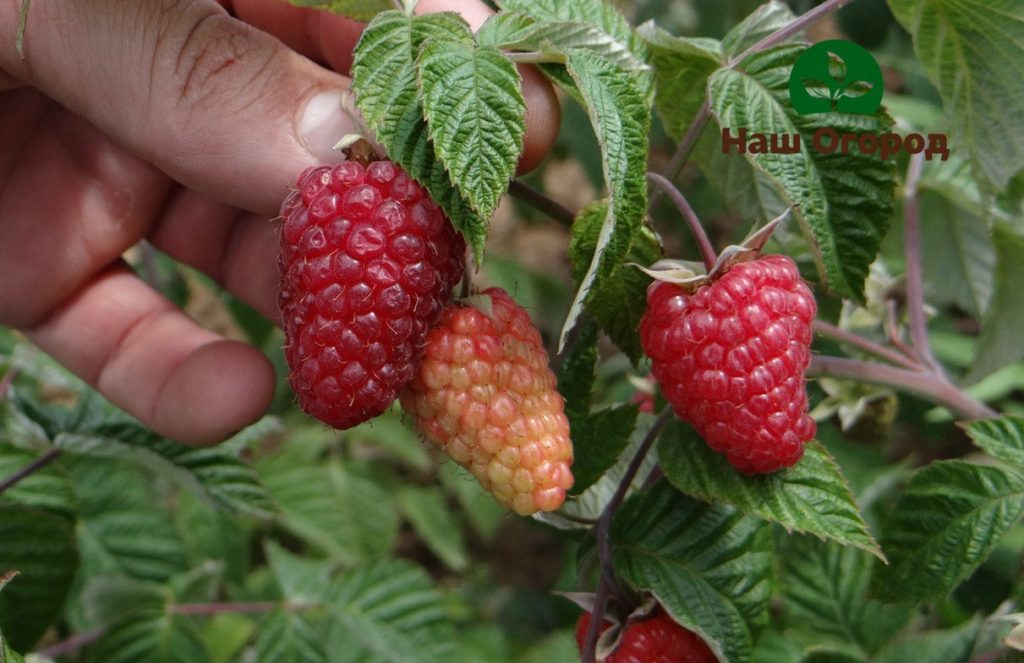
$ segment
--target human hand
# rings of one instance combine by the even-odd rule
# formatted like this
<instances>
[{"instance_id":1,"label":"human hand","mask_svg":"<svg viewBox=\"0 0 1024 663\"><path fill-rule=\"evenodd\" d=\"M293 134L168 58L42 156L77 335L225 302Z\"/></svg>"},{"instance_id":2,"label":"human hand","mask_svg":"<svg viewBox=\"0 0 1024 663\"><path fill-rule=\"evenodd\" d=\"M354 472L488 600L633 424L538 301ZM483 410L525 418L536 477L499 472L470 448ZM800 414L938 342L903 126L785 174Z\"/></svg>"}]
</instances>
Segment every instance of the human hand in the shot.
<instances>
[{"instance_id":1,"label":"human hand","mask_svg":"<svg viewBox=\"0 0 1024 663\"><path fill-rule=\"evenodd\" d=\"M188 444L212 443L260 417L270 401L276 375L258 350L203 329L134 275L121 259L123 251L144 238L177 260L200 269L265 315L277 319L276 235L269 220L300 171L316 163L338 159L331 146L352 128L339 103L348 79L302 56L346 72L362 25L322 12L294 8L279 0L224 0L234 17L212 0L93 0L86 2L32 1L22 61L14 47L19 2L0 4L0 275L0 323L23 330L29 339L155 431ZM521 170L536 165L550 147L558 126L558 109L550 85L534 70L524 70L524 92L528 105L526 143ZM419 11L457 10L476 28L490 11L478 0L421 0Z\"/></svg>"}]
</instances>

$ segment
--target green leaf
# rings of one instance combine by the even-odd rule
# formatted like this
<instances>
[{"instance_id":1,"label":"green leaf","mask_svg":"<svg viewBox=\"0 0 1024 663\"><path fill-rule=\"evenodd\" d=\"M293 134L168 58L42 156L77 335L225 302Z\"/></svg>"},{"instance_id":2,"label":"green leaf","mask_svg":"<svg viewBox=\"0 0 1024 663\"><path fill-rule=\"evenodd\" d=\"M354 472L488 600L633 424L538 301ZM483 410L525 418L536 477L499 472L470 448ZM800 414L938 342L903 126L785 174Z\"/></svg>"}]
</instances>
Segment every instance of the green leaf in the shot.
<instances>
[{"instance_id":1,"label":"green leaf","mask_svg":"<svg viewBox=\"0 0 1024 663\"><path fill-rule=\"evenodd\" d=\"M69 470L80 507L80 518L77 530L79 546L83 551L84 572L86 576L102 573L121 574L148 580L163 581L186 568L187 562L184 547L167 511L161 507L153 491L152 480L127 462L110 459L83 458L65 458L62 462Z\"/></svg>"},{"instance_id":2,"label":"green leaf","mask_svg":"<svg viewBox=\"0 0 1024 663\"><path fill-rule=\"evenodd\" d=\"M771 539L768 525L756 518L746 516L727 506L705 504L684 496L662 481L651 489L630 499L615 518L612 529L614 566L623 578L635 587L652 591L670 614L685 627L696 632L714 649L721 659L741 663L750 659L754 633L766 623L771 581Z\"/></svg>"},{"instance_id":3,"label":"green leaf","mask_svg":"<svg viewBox=\"0 0 1024 663\"><path fill-rule=\"evenodd\" d=\"M261 626L260 633L255 645L255 663L327 663L328 659L315 629L300 614L278 610L273 612Z\"/></svg>"},{"instance_id":4,"label":"green leaf","mask_svg":"<svg viewBox=\"0 0 1024 663\"><path fill-rule=\"evenodd\" d=\"M433 38L424 43L416 63L424 113L437 156L448 171L453 183L482 217L490 218L507 189L523 147L525 102L520 87L520 77L515 65L496 48L477 48L460 40Z\"/></svg>"},{"instance_id":5,"label":"green leaf","mask_svg":"<svg viewBox=\"0 0 1024 663\"><path fill-rule=\"evenodd\" d=\"M636 330L646 308L646 291L651 279L633 265L649 266L664 256L658 238L645 219L638 224L624 225L611 237L606 248L600 271L585 301L587 308L616 345L625 352L634 364L638 363L643 353ZM597 201L582 209L573 223L569 247L569 257L572 264L574 279L578 285L582 283L593 260L603 226L608 216L608 201Z\"/></svg>"},{"instance_id":6,"label":"green leaf","mask_svg":"<svg viewBox=\"0 0 1024 663\"><path fill-rule=\"evenodd\" d=\"M725 64L725 59L720 42L712 39L675 37L657 26L651 21L639 27L637 32L645 41L650 54L650 61L653 68L656 91L655 98L656 106L666 130L673 139L680 140L686 132L698 110L707 98L706 82L712 73Z\"/></svg>"},{"instance_id":7,"label":"green leaf","mask_svg":"<svg viewBox=\"0 0 1024 663\"><path fill-rule=\"evenodd\" d=\"M517 658L515 663L554 663L559 662L573 663L579 655L579 651L576 645L573 632L569 631L560 631L549 635L541 641L534 644Z\"/></svg>"},{"instance_id":8,"label":"green leaf","mask_svg":"<svg viewBox=\"0 0 1024 663\"><path fill-rule=\"evenodd\" d=\"M934 462L917 473L889 512L882 543L892 563L876 576L875 588L887 596L902 598L936 599L943 597L970 574L987 556L1003 533L1016 523L1024 512L1024 476L996 467L975 465L956 460Z\"/></svg>"},{"instance_id":9,"label":"green leaf","mask_svg":"<svg viewBox=\"0 0 1024 663\"><path fill-rule=\"evenodd\" d=\"M17 650L28 650L59 616L71 586L78 563L78 555L71 522L66 518L46 510L6 502L0 504L0 572L18 571L18 575L9 581L0 596L0 630L6 635L11 647Z\"/></svg>"},{"instance_id":10,"label":"green leaf","mask_svg":"<svg viewBox=\"0 0 1024 663\"><path fill-rule=\"evenodd\" d=\"M729 57L736 57L768 36L793 22L797 18L786 4L772 0L760 6L751 14L729 31L722 39L722 49Z\"/></svg>"},{"instance_id":11,"label":"green leaf","mask_svg":"<svg viewBox=\"0 0 1024 663\"><path fill-rule=\"evenodd\" d=\"M71 520L76 517L76 501L71 489L67 473L57 464L50 464L34 472L0 494L0 504L11 502L26 506L42 509ZM6 478L25 468L39 457L38 456L0 442L0 478Z\"/></svg>"},{"instance_id":12,"label":"green leaf","mask_svg":"<svg viewBox=\"0 0 1024 663\"><path fill-rule=\"evenodd\" d=\"M373 661L381 663L432 663L452 659L454 654L454 631L446 614L443 598L422 570L407 562L395 560L384 560L358 567L338 578L329 591L329 607L331 623L327 640L327 650L343 651L342 656L331 661Z\"/></svg>"},{"instance_id":13,"label":"green leaf","mask_svg":"<svg viewBox=\"0 0 1024 663\"><path fill-rule=\"evenodd\" d=\"M862 551L806 536L790 536L782 539L779 557L782 563L779 585L782 591L784 619L790 628L811 633L814 640L830 639L856 647L860 658L866 658L902 629L912 616L912 606L908 604L886 604L867 598L874 562L870 555Z\"/></svg>"},{"instance_id":14,"label":"green leaf","mask_svg":"<svg viewBox=\"0 0 1024 663\"><path fill-rule=\"evenodd\" d=\"M1000 418L979 420L968 423L964 425L965 430L977 446L993 457L1020 468L1024 468L1024 418L1007 416Z\"/></svg>"},{"instance_id":15,"label":"green leaf","mask_svg":"<svg viewBox=\"0 0 1024 663\"><path fill-rule=\"evenodd\" d=\"M633 52L629 43L606 32L600 27L580 21L536 21L527 15L515 12L501 12L491 17L477 32L477 39L481 46L491 46L505 50L564 53L568 49L577 48L589 50L607 59L626 71L633 73L642 79L649 76L647 64Z\"/></svg>"},{"instance_id":16,"label":"green leaf","mask_svg":"<svg viewBox=\"0 0 1024 663\"><path fill-rule=\"evenodd\" d=\"M411 16L399 11L389 11L380 14L367 26L355 48L352 72L357 105L378 140L387 148L390 158L398 163L415 179L424 185L432 197L445 211L473 248L478 262L482 258L488 222L477 213L453 183L430 142L422 108L414 63L424 42L431 38L459 41L468 46L472 44L472 36L465 21L456 14L448 12Z\"/></svg>"},{"instance_id":17,"label":"green leaf","mask_svg":"<svg viewBox=\"0 0 1024 663\"><path fill-rule=\"evenodd\" d=\"M438 475L447 491L457 500L470 524L481 539L485 542L490 542L501 524L508 516L508 511L496 502L493 498L467 470L454 462L444 462L438 468Z\"/></svg>"},{"instance_id":18,"label":"green leaf","mask_svg":"<svg viewBox=\"0 0 1024 663\"><path fill-rule=\"evenodd\" d=\"M589 413L598 357L597 342L599 337L597 324L590 318L584 318L577 328L577 334L568 346L558 369L558 390L565 401L565 409L581 413Z\"/></svg>"},{"instance_id":19,"label":"green leaf","mask_svg":"<svg viewBox=\"0 0 1024 663\"><path fill-rule=\"evenodd\" d=\"M234 512L265 518L273 513L274 507L255 472L241 460L231 441L215 447L203 448L189 447L163 438L123 415L113 413L107 408L105 413L98 414L102 419L73 427L70 431L57 434L53 441L56 447L69 453L87 457L129 460L177 483L194 492L212 505Z\"/></svg>"},{"instance_id":20,"label":"green leaf","mask_svg":"<svg viewBox=\"0 0 1024 663\"><path fill-rule=\"evenodd\" d=\"M200 634L190 620L173 612L158 588L152 588L148 594L141 594L137 591L126 595L133 598L121 617L109 625L100 639L89 647L86 663L137 663L141 661L159 661L163 663L208 663L210 658Z\"/></svg>"},{"instance_id":21,"label":"green leaf","mask_svg":"<svg viewBox=\"0 0 1024 663\"><path fill-rule=\"evenodd\" d=\"M721 69L708 79L712 111L720 127L729 129L734 138L746 129L748 140L755 134L801 136L799 152L790 154L746 151L745 156L753 166L771 178L788 205L799 205L793 211L812 244L819 269L829 289L840 295L861 300L869 265L875 258L891 218L895 183L894 165L875 155L863 155L855 146L845 155L838 149L830 155L811 150L811 137L818 128L828 127L840 134L887 133L892 121L885 115L820 114L803 116L796 114L789 102L788 80L793 63L804 47L800 45L783 45L750 56L743 62L743 69Z\"/></svg>"},{"instance_id":22,"label":"green leaf","mask_svg":"<svg viewBox=\"0 0 1024 663\"><path fill-rule=\"evenodd\" d=\"M259 463L258 469L271 496L280 509L279 524L340 562L352 563L378 556L390 549L398 533L399 521L393 498L379 483L357 468L333 459L311 466L294 463L287 453Z\"/></svg>"},{"instance_id":23,"label":"green leaf","mask_svg":"<svg viewBox=\"0 0 1024 663\"><path fill-rule=\"evenodd\" d=\"M522 13L532 18L542 25L547 24L572 23L588 25L600 31L619 47L624 45L634 57L626 62L630 65L624 69L632 72L632 77L639 90L646 96L652 85L652 78L647 70L633 68L633 62L647 62L646 44L635 33L623 15L612 3L605 0L575 0L571 3L560 0L498 0L497 4L504 10ZM616 55L612 61L621 66L624 62L623 55ZM604 56L608 54L599 49L594 52ZM555 76L556 80L568 82ZM550 73L553 68L544 68Z\"/></svg>"},{"instance_id":24,"label":"green leaf","mask_svg":"<svg viewBox=\"0 0 1024 663\"><path fill-rule=\"evenodd\" d=\"M964 384L972 384L993 373L1004 366L1020 359L1024 354L1024 336L1019 332L1024 326L1024 300L1021 296L1020 284L1024 281L1024 237L1013 231L1006 223L996 223L994 230L993 242L997 258L994 291L988 313L982 321L982 330L978 342L979 351L968 374L964 378Z\"/></svg>"},{"instance_id":25,"label":"green leaf","mask_svg":"<svg viewBox=\"0 0 1024 663\"><path fill-rule=\"evenodd\" d=\"M579 495L589 488L614 464L628 444L635 428L639 410L636 404L626 404L588 412L567 410L575 458L572 470L575 480L571 490L571 495Z\"/></svg>"},{"instance_id":26,"label":"green leaf","mask_svg":"<svg viewBox=\"0 0 1024 663\"><path fill-rule=\"evenodd\" d=\"M394 0L288 0L291 4L301 7L309 7L326 10L355 20L365 22L370 20L380 13L394 8Z\"/></svg>"},{"instance_id":27,"label":"green leaf","mask_svg":"<svg viewBox=\"0 0 1024 663\"><path fill-rule=\"evenodd\" d=\"M905 663L909 661L928 661L928 663L962 663L970 658L980 627L980 619L974 618L957 627L942 631L932 631L916 634L899 640L887 646L872 659L872 663Z\"/></svg>"},{"instance_id":28,"label":"green leaf","mask_svg":"<svg viewBox=\"0 0 1024 663\"><path fill-rule=\"evenodd\" d=\"M252 640L257 628L253 620L248 616L235 613L219 613L206 620L202 628L202 636L204 644L209 653L210 663L229 663L239 660L248 643Z\"/></svg>"},{"instance_id":29,"label":"green leaf","mask_svg":"<svg viewBox=\"0 0 1024 663\"><path fill-rule=\"evenodd\" d=\"M411 524L416 533L430 549L446 566L454 571L464 571L470 563L463 535L458 523L453 516L441 493L435 489L409 486L401 489L397 494L397 502L400 509Z\"/></svg>"},{"instance_id":30,"label":"green leaf","mask_svg":"<svg viewBox=\"0 0 1024 663\"><path fill-rule=\"evenodd\" d=\"M11 648L0 628L0 663L24 663L23 658ZM0 591L19 573L16 571L8 571L0 575Z\"/></svg>"},{"instance_id":31,"label":"green leaf","mask_svg":"<svg viewBox=\"0 0 1024 663\"><path fill-rule=\"evenodd\" d=\"M623 260L635 236L642 232L647 204L646 165L650 119L649 110L641 93L627 74L599 56L584 50L570 50L568 54L568 71L580 90L601 148L605 179L609 190L608 208L598 235L590 264L581 282L560 336L560 348L564 345L569 333L575 326L592 289L602 292L621 265L615 262L615 257ZM623 331L617 325L608 331L614 333ZM609 304L598 300L599 308Z\"/></svg>"},{"instance_id":32,"label":"green leaf","mask_svg":"<svg viewBox=\"0 0 1024 663\"><path fill-rule=\"evenodd\" d=\"M884 560L884 556L867 527L846 481L835 461L820 443L813 441L807 445L803 459L796 465L768 475L749 476L738 473L726 460L724 456L713 451L688 427L674 420L659 439L658 453L666 476L678 488L685 493L709 502L732 504L740 510L783 525L788 530L809 533L818 537L857 547Z\"/></svg>"},{"instance_id":33,"label":"green leaf","mask_svg":"<svg viewBox=\"0 0 1024 663\"><path fill-rule=\"evenodd\" d=\"M292 554L273 541L267 541L264 546L269 569L281 590L282 595L289 603L304 603L313 604L322 601L336 565L329 560L317 559Z\"/></svg>"},{"instance_id":34,"label":"green leaf","mask_svg":"<svg viewBox=\"0 0 1024 663\"><path fill-rule=\"evenodd\" d=\"M938 88L955 129L955 140L966 147L979 174L1002 189L1014 175L1024 167L1024 134L1020 130L1019 118L1024 114L1024 97L1020 93L1020 62L1024 60L1024 6L1017 0L888 0L896 18L913 37L915 51L930 79Z\"/></svg>"},{"instance_id":35,"label":"green leaf","mask_svg":"<svg viewBox=\"0 0 1024 663\"><path fill-rule=\"evenodd\" d=\"M924 192L921 198L921 245L922 265L927 301L934 306L956 305L979 319L988 308L992 293L996 256L989 229L983 218L962 207L950 204L949 200L932 192Z\"/></svg>"}]
</instances>

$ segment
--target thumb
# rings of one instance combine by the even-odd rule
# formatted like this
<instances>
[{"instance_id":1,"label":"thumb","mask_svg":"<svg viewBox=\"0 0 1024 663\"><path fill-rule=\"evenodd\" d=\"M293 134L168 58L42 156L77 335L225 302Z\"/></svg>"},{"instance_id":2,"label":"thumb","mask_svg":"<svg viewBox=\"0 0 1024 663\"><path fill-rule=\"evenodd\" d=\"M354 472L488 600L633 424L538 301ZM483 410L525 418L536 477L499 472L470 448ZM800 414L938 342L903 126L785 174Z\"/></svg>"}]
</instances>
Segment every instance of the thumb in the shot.
<instances>
[{"instance_id":1,"label":"thumb","mask_svg":"<svg viewBox=\"0 0 1024 663\"><path fill-rule=\"evenodd\" d=\"M81 3L56 0L35 0L30 6L23 61L13 49L18 3L0 5L0 70L34 86L93 123L106 134L184 185L245 209L272 215L298 173L313 163L338 159L331 146L344 134L353 130L354 122L341 108L350 80L322 68L283 46L278 40L231 17L213 0L93 0Z\"/></svg>"}]
</instances>

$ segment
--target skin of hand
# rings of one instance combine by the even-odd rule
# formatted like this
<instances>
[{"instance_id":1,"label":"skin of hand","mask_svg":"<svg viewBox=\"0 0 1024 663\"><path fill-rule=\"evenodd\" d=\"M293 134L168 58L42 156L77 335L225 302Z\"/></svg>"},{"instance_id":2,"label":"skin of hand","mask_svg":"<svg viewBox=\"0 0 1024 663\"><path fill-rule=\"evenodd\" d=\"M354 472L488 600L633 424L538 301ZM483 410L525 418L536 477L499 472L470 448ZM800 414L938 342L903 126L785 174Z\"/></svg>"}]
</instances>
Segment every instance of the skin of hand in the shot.
<instances>
[{"instance_id":1,"label":"skin of hand","mask_svg":"<svg viewBox=\"0 0 1024 663\"><path fill-rule=\"evenodd\" d=\"M29 339L156 432L189 444L213 444L261 416L271 400L276 377L270 364L258 350L203 329L133 274L120 258L125 250L145 238L177 261L196 267L271 319L277 319L276 229L271 220L297 175L308 166L339 159L331 146L354 127L340 109L341 94L350 86L347 73L362 25L325 12L292 7L281 0L145 0L32 0L22 59L14 47L20 1L0 2L0 293L0 324L22 330ZM559 110L552 88L535 69L521 68L527 111L526 147L519 170L533 168L550 148L559 124ZM476 29L491 11L475 0L421 0L417 12L458 11Z\"/></svg>"}]
</instances>

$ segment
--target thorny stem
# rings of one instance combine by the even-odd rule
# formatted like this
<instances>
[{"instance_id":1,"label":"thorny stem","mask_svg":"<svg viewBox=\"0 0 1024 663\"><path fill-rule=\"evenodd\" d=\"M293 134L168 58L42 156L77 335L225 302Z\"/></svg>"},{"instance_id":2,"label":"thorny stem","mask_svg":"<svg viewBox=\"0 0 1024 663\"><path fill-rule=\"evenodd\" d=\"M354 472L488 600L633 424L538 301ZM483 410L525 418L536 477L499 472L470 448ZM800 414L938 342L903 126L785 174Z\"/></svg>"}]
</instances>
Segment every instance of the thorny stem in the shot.
<instances>
[{"instance_id":1,"label":"thorny stem","mask_svg":"<svg viewBox=\"0 0 1024 663\"><path fill-rule=\"evenodd\" d=\"M918 185L924 162L923 153L911 156L904 187L904 235L906 294L911 344L918 357L928 366L934 370L940 370L931 350L928 338L927 323L924 307L923 280L920 241L920 212L918 196Z\"/></svg>"},{"instance_id":2,"label":"thorny stem","mask_svg":"<svg viewBox=\"0 0 1024 663\"><path fill-rule=\"evenodd\" d=\"M21 481L48 465L58 458L61 452L60 449L53 448L13 474L0 481L0 494L11 488Z\"/></svg>"},{"instance_id":3,"label":"thorny stem","mask_svg":"<svg viewBox=\"0 0 1024 663\"><path fill-rule=\"evenodd\" d=\"M682 193L670 180L659 174L652 172L647 172L647 179L667 196L677 208L686 221L697 243L706 269L710 273L715 264L717 257L714 249L696 214Z\"/></svg>"},{"instance_id":4,"label":"thorny stem","mask_svg":"<svg viewBox=\"0 0 1024 663\"><path fill-rule=\"evenodd\" d=\"M814 320L813 325L814 331L821 336L828 337L845 344L854 346L879 358L912 370L922 370L922 365L917 360L902 353L888 348L863 337L820 320Z\"/></svg>"},{"instance_id":5,"label":"thorny stem","mask_svg":"<svg viewBox=\"0 0 1024 663\"><path fill-rule=\"evenodd\" d=\"M996 417L998 413L984 404L974 399L952 384L940 373L927 370L909 370L876 363L844 358L827 356L813 356L807 374L810 377L824 376L853 379L858 381L897 388L926 398L960 415L970 419Z\"/></svg>"},{"instance_id":6,"label":"thorny stem","mask_svg":"<svg viewBox=\"0 0 1024 663\"><path fill-rule=\"evenodd\" d=\"M509 195L546 214L553 219L566 226L571 226L576 216L573 212L541 192L518 180L512 180L509 187Z\"/></svg>"},{"instance_id":7,"label":"thorny stem","mask_svg":"<svg viewBox=\"0 0 1024 663\"><path fill-rule=\"evenodd\" d=\"M595 528L601 574L594 606L583 649L583 663L594 663L596 644L600 627L603 623L610 590L618 584L615 578L611 560L611 548L609 535L610 525L615 514L618 510L652 446L663 428L673 416L672 408L665 408L657 418L638 448L619 483L615 492L602 511Z\"/></svg>"}]
</instances>

